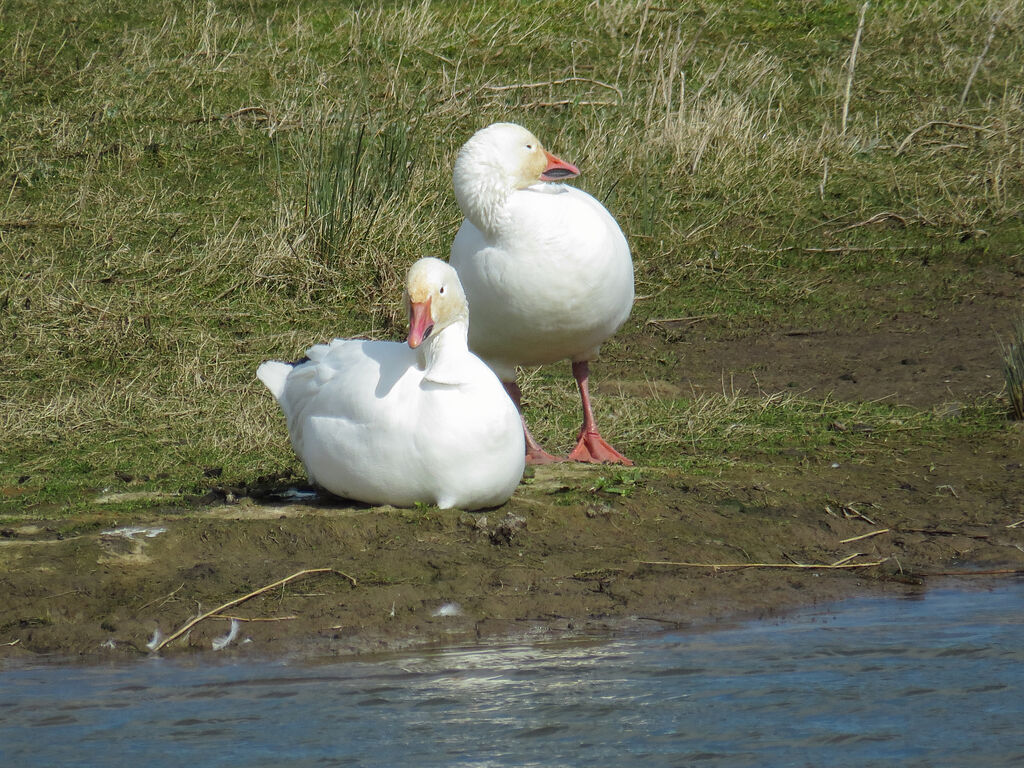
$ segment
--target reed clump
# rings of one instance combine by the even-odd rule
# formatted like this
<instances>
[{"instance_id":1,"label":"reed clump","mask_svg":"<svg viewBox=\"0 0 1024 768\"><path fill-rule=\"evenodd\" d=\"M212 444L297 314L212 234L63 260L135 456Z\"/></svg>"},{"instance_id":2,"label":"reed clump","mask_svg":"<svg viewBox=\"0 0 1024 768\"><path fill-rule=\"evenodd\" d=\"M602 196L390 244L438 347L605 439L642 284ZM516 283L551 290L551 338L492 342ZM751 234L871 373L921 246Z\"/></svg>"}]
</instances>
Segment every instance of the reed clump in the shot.
<instances>
[{"instance_id":1,"label":"reed clump","mask_svg":"<svg viewBox=\"0 0 1024 768\"><path fill-rule=\"evenodd\" d=\"M1005 381L1013 418L1017 420L1024 420L1024 313L1015 320L1012 340L1007 344L1001 343L1003 369Z\"/></svg>"},{"instance_id":2,"label":"reed clump","mask_svg":"<svg viewBox=\"0 0 1024 768\"><path fill-rule=\"evenodd\" d=\"M327 264L342 258L344 250L370 234L383 213L402 206L409 192L409 184L415 165L414 150L416 138L412 126L401 120L391 121L379 126L350 114L319 124L312 139L312 151L307 159L304 204L305 223L312 235L313 252Z\"/></svg>"}]
</instances>

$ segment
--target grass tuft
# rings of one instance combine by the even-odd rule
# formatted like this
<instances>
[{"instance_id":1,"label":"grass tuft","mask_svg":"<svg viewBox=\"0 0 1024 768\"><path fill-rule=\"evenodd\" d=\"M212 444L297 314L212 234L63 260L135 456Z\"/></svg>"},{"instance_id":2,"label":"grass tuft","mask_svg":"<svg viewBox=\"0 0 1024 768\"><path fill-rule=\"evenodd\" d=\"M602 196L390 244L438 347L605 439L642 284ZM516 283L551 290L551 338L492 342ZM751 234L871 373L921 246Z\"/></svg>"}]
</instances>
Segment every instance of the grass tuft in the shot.
<instances>
[{"instance_id":1,"label":"grass tuft","mask_svg":"<svg viewBox=\"0 0 1024 768\"><path fill-rule=\"evenodd\" d=\"M305 222L311 232L313 252L327 264L333 264L345 258L346 249L354 248L372 232L382 212L391 207L401 207L409 191L409 184L414 166L415 135L412 126L402 121L390 122L377 128L350 115L319 124L313 138L314 152L306 171L304 206Z\"/></svg>"},{"instance_id":2,"label":"grass tuft","mask_svg":"<svg viewBox=\"0 0 1024 768\"><path fill-rule=\"evenodd\" d=\"M1004 375L1013 418L1019 420L1024 420L1024 315L1020 315L1015 322L1013 338L1009 344L1001 344Z\"/></svg>"}]
</instances>

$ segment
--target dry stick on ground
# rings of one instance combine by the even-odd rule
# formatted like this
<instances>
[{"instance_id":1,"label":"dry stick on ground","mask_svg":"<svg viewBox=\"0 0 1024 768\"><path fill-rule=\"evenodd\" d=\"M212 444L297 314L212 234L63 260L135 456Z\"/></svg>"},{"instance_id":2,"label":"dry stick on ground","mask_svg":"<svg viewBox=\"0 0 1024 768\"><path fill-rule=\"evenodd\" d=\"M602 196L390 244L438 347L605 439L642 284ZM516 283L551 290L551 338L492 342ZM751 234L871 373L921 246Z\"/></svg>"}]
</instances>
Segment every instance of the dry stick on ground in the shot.
<instances>
[{"instance_id":1,"label":"dry stick on ground","mask_svg":"<svg viewBox=\"0 0 1024 768\"><path fill-rule=\"evenodd\" d=\"M230 113L222 115L219 119L226 120L235 119L242 116L249 115L253 115L255 118L269 120L271 116L269 112L265 108L257 106L250 106L241 108Z\"/></svg>"},{"instance_id":2,"label":"dry stick on ground","mask_svg":"<svg viewBox=\"0 0 1024 768\"><path fill-rule=\"evenodd\" d=\"M979 126L961 123L945 121L930 121L910 132L907 136L900 144L895 151L895 155L900 155L917 134L929 128L937 126L942 126L991 134L997 132L983 126Z\"/></svg>"},{"instance_id":3,"label":"dry stick on ground","mask_svg":"<svg viewBox=\"0 0 1024 768\"><path fill-rule=\"evenodd\" d=\"M852 89L856 60L865 22L866 13L869 6L869 0L862 5L858 25L849 60L848 75L845 91L841 120L841 135L845 135L847 126L848 112Z\"/></svg>"},{"instance_id":4,"label":"dry stick on ground","mask_svg":"<svg viewBox=\"0 0 1024 768\"><path fill-rule=\"evenodd\" d=\"M986 42L981 53L973 66L959 100L959 105L962 109L975 77L989 51L991 45L993 41L1002 16L1003 11L1001 10L994 15L989 31Z\"/></svg>"},{"instance_id":5,"label":"dry stick on ground","mask_svg":"<svg viewBox=\"0 0 1024 768\"><path fill-rule=\"evenodd\" d=\"M897 213L889 211L885 211L874 215L863 221L847 225L832 231L832 235L852 229L878 223L890 219L896 220L905 228L907 225L907 219Z\"/></svg>"},{"instance_id":6,"label":"dry stick on ground","mask_svg":"<svg viewBox=\"0 0 1024 768\"><path fill-rule=\"evenodd\" d=\"M332 568L316 568L303 570L260 588L243 596L230 601L189 621L171 635L161 641L152 651L157 652L174 640L184 634L200 622L216 615L223 611L236 606L254 597L302 577L314 574L325 573L334 573L342 576L349 580L354 588L358 584L357 579L339 570Z\"/></svg>"},{"instance_id":7,"label":"dry stick on ground","mask_svg":"<svg viewBox=\"0 0 1024 768\"><path fill-rule=\"evenodd\" d=\"M862 556L865 556L865 553L858 552L849 555L838 560L830 564L831 567L834 567L846 564L855 559Z\"/></svg>"},{"instance_id":8,"label":"dry stick on ground","mask_svg":"<svg viewBox=\"0 0 1024 768\"><path fill-rule=\"evenodd\" d=\"M270 120L271 115L265 108L257 106L249 106L224 114L196 118L186 121L186 124L209 123L225 120L231 120L250 115L259 120Z\"/></svg>"},{"instance_id":9,"label":"dry stick on ground","mask_svg":"<svg viewBox=\"0 0 1024 768\"><path fill-rule=\"evenodd\" d=\"M530 109L565 106L571 105L578 106L617 106L619 102L605 101L577 101L568 99L549 102L531 102L520 106L524 109Z\"/></svg>"},{"instance_id":10,"label":"dry stick on ground","mask_svg":"<svg viewBox=\"0 0 1024 768\"><path fill-rule=\"evenodd\" d=\"M877 525L879 524L869 518L852 505L859 502L853 503L839 505L839 509L847 519L861 519L872 525ZM833 516L837 516L829 505L825 505L825 511Z\"/></svg>"},{"instance_id":11,"label":"dry stick on ground","mask_svg":"<svg viewBox=\"0 0 1024 768\"><path fill-rule=\"evenodd\" d=\"M840 543L850 543L868 538L888 532L892 529L884 528L857 536L856 536L841 540Z\"/></svg>"},{"instance_id":12,"label":"dry stick on ground","mask_svg":"<svg viewBox=\"0 0 1024 768\"><path fill-rule=\"evenodd\" d=\"M576 82L593 84L616 92L619 97L622 97L622 90L616 86L594 79L575 76L556 80L531 83L512 84L495 86L489 85L480 86L480 90L495 91L526 89L553 86Z\"/></svg>"},{"instance_id":13,"label":"dry stick on ground","mask_svg":"<svg viewBox=\"0 0 1024 768\"><path fill-rule=\"evenodd\" d=\"M848 563L841 560L833 564L774 563L703 563L660 561L637 561L641 565L659 565L677 567L702 568L709 568L714 570L727 569L759 568L764 569L849 569L873 567L881 565L891 558L884 559L865 563Z\"/></svg>"},{"instance_id":14,"label":"dry stick on ground","mask_svg":"<svg viewBox=\"0 0 1024 768\"><path fill-rule=\"evenodd\" d=\"M183 583L166 595L154 599L141 606L137 611L139 612L159 601L160 601L162 605L172 598L174 595L184 587L184 583Z\"/></svg>"},{"instance_id":15,"label":"dry stick on ground","mask_svg":"<svg viewBox=\"0 0 1024 768\"><path fill-rule=\"evenodd\" d=\"M908 527L896 528L896 533L917 533L926 535L947 536L961 536L969 538L984 540L991 538L991 534L985 533L971 533L959 530L930 528Z\"/></svg>"},{"instance_id":16,"label":"dry stick on ground","mask_svg":"<svg viewBox=\"0 0 1024 768\"><path fill-rule=\"evenodd\" d=\"M843 253L866 252L891 252L925 250L935 247L932 245L895 245L891 246L846 246L824 247L795 247L794 249L806 253Z\"/></svg>"}]
</instances>

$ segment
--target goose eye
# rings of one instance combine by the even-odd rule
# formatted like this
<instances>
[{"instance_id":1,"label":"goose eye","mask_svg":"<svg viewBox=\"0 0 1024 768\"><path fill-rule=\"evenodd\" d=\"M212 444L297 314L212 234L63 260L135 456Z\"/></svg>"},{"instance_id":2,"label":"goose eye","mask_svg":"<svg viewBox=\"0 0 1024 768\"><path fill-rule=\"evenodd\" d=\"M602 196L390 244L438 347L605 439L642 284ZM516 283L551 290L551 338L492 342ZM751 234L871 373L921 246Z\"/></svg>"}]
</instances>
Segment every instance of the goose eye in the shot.
<instances>
[{"instance_id":1,"label":"goose eye","mask_svg":"<svg viewBox=\"0 0 1024 768\"><path fill-rule=\"evenodd\" d=\"M527 150L532 151L534 148L535 147L531 144L527 144L526 147Z\"/></svg>"},{"instance_id":2,"label":"goose eye","mask_svg":"<svg viewBox=\"0 0 1024 768\"><path fill-rule=\"evenodd\" d=\"M445 286L441 286L439 290L439 294L442 295L444 295L446 291Z\"/></svg>"}]
</instances>

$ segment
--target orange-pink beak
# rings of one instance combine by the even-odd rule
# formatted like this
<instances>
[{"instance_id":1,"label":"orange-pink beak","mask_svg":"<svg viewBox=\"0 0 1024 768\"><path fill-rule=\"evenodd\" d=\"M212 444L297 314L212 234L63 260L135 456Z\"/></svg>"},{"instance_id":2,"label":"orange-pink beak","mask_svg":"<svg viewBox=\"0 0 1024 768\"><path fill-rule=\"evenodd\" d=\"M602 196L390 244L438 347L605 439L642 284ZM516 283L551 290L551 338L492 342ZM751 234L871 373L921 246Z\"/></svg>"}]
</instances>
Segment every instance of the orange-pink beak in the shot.
<instances>
[{"instance_id":1,"label":"orange-pink beak","mask_svg":"<svg viewBox=\"0 0 1024 768\"><path fill-rule=\"evenodd\" d=\"M545 154L548 164L540 176L541 181L555 181L578 176L580 173L579 169L575 166L562 160L549 152L545 151Z\"/></svg>"},{"instance_id":2,"label":"orange-pink beak","mask_svg":"<svg viewBox=\"0 0 1024 768\"><path fill-rule=\"evenodd\" d=\"M407 341L409 347L414 349L421 345L433 330L434 324L431 315L430 298L423 302L410 302L410 326Z\"/></svg>"}]
</instances>

